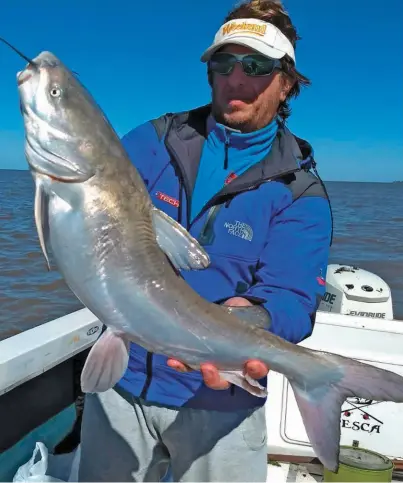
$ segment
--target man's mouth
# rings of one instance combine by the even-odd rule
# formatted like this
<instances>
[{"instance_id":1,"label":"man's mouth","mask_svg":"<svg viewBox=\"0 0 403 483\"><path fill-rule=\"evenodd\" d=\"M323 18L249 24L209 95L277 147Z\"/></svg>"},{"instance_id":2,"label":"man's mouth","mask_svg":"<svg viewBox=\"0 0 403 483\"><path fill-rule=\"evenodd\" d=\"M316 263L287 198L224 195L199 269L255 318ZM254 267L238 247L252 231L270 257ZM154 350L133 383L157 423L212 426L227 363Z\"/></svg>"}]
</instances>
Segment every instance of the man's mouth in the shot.
<instances>
[{"instance_id":1,"label":"man's mouth","mask_svg":"<svg viewBox=\"0 0 403 483\"><path fill-rule=\"evenodd\" d=\"M232 108L244 107L246 105L250 102L244 99L234 98L227 100L227 105Z\"/></svg>"},{"instance_id":2,"label":"man's mouth","mask_svg":"<svg viewBox=\"0 0 403 483\"><path fill-rule=\"evenodd\" d=\"M252 100L250 96L249 97L247 96L237 95L239 96L230 96L227 98L227 102L230 103L242 103L247 104L251 102L252 102Z\"/></svg>"}]
</instances>

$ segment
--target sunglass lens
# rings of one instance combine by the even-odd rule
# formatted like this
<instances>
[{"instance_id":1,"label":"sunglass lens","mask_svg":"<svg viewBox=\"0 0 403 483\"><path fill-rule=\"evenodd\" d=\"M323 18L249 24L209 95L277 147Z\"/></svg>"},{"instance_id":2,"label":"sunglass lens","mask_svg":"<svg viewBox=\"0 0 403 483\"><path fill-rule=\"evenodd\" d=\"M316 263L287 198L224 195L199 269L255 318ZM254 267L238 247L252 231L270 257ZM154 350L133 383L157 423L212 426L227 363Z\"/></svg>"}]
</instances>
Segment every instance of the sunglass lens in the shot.
<instances>
[{"instance_id":1,"label":"sunglass lens","mask_svg":"<svg viewBox=\"0 0 403 483\"><path fill-rule=\"evenodd\" d=\"M245 54L237 55L229 53L221 52L213 55L210 61L210 69L214 72L224 75L230 74L234 67L237 61L242 62L243 69L246 75L253 76L265 76L271 74L276 66L276 60L267 57L259 54Z\"/></svg>"},{"instance_id":2,"label":"sunglass lens","mask_svg":"<svg viewBox=\"0 0 403 483\"><path fill-rule=\"evenodd\" d=\"M222 53L218 53L213 55L210 61L210 66L211 70L217 73L224 75L229 74L233 68L236 62L236 58L232 54Z\"/></svg>"},{"instance_id":3,"label":"sunglass lens","mask_svg":"<svg viewBox=\"0 0 403 483\"><path fill-rule=\"evenodd\" d=\"M275 60L269 58L262 55L250 55L243 58L243 66L245 74L252 76L257 76L268 75L272 73L274 69L275 64Z\"/></svg>"}]
</instances>

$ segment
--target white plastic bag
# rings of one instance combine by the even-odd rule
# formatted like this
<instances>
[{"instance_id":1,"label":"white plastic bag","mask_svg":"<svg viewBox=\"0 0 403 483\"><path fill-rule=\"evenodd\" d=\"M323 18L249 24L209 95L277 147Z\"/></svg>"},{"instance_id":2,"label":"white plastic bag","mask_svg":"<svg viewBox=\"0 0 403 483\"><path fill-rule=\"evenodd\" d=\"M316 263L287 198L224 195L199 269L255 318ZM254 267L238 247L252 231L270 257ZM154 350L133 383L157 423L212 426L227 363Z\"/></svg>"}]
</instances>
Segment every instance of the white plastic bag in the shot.
<instances>
[{"instance_id":1,"label":"white plastic bag","mask_svg":"<svg viewBox=\"0 0 403 483\"><path fill-rule=\"evenodd\" d=\"M13 478L13 482L63 482L63 480L47 475L48 467L48 448L41 442L37 442L32 456L28 462L20 466ZM40 454L40 460L35 462L38 455L38 451Z\"/></svg>"}]
</instances>

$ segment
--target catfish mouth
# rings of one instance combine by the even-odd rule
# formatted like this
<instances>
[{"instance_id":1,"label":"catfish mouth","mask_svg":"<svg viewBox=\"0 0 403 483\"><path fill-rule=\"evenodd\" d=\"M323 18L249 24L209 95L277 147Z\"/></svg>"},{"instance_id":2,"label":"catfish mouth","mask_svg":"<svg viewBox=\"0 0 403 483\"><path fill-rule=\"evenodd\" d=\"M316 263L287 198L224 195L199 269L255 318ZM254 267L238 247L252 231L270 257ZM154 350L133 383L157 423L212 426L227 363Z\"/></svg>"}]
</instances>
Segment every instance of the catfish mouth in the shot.
<instances>
[{"instance_id":1,"label":"catfish mouth","mask_svg":"<svg viewBox=\"0 0 403 483\"><path fill-rule=\"evenodd\" d=\"M56 181L63 181L63 179L54 175L49 172L51 171L45 168L49 167L51 170L51 166L55 164L50 159L55 156L54 154L46 151L41 152L33 146L28 137L25 137L26 145L25 150L28 164L30 168L35 174L39 174L46 177ZM36 163L33 159L40 159L40 163ZM50 156L44 156L45 153Z\"/></svg>"},{"instance_id":2,"label":"catfish mouth","mask_svg":"<svg viewBox=\"0 0 403 483\"><path fill-rule=\"evenodd\" d=\"M30 167L33 172L49 178L54 181L66 183L78 183L86 181L92 177L83 172L68 166L70 163L64 158L31 141L30 136L26 136L25 139L26 140L25 149L27 161Z\"/></svg>"},{"instance_id":3,"label":"catfish mouth","mask_svg":"<svg viewBox=\"0 0 403 483\"><path fill-rule=\"evenodd\" d=\"M81 139L80 134L75 132L75 128L68 120L64 119L65 107L61 98L59 100L57 109L47 97L47 91L50 81L47 70L41 66L53 66L53 56L44 56L37 65L29 66L18 74L17 79L19 87L20 109L24 121L25 139L25 156L30 169L34 173L44 176L52 180L65 183L84 183L95 175L97 169L92 164L92 160L83 147L85 140Z\"/></svg>"},{"instance_id":4,"label":"catfish mouth","mask_svg":"<svg viewBox=\"0 0 403 483\"><path fill-rule=\"evenodd\" d=\"M59 144L68 144L75 141L64 132L52 127L40 114L35 112L28 103L22 99L20 102L20 108L24 118L25 126L25 153L28 164L32 171L56 181L67 183L76 183L85 182L93 176L94 172L82 169L78 163L49 149L52 143Z\"/></svg>"},{"instance_id":5,"label":"catfish mouth","mask_svg":"<svg viewBox=\"0 0 403 483\"><path fill-rule=\"evenodd\" d=\"M70 161L50 150L46 142L52 134L56 143L58 142L57 136L62 141L66 139L66 135L63 131L58 131L48 124L48 120L41 113L36 111L36 103L35 98L38 89L37 85L30 87L29 84L35 82L34 76L39 76L39 66L28 65L26 68L17 74L17 83L20 90L20 98L19 107L24 120L25 128L25 153L27 161L31 171L35 173L53 180L63 182L73 182L85 175L76 165L72 165Z\"/></svg>"},{"instance_id":6,"label":"catfish mouth","mask_svg":"<svg viewBox=\"0 0 403 483\"><path fill-rule=\"evenodd\" d=\"M17 74L17 86L20 87L27 81L31 79L35 73L32 66L30 64L27 68Z\"/></svg>"}]
</instances>

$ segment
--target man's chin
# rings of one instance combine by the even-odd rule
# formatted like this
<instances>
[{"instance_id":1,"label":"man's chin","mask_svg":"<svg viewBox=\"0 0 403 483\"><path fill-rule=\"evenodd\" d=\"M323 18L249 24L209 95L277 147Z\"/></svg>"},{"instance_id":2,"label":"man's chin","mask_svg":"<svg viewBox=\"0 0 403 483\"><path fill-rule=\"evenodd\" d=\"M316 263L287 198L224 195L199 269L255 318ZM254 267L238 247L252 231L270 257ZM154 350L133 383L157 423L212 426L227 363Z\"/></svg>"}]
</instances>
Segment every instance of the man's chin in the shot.
<instances>
[{"instance_id":1,"label":"man's chin","mask_svg":"<svg viewBox=\"0 0 403 483\"><path fill-rule=\"evenodd\" d=\"M244 126L250 122L251 115L250 110L247 105L244 105L243 108L237 107L229 108L228 104L225 108L217 109L213 108L213 113L216 120L221 123L231 128L242 130Z\"/></svg>"},{"instance_id":2,"label":"man's chin","mask_svg":"<svg viewBox=\"0 0 403 483\"><path fill-rule=\"evenodd\" d=\"M248 114L243 110L233 110L223 113L223 117L225 121L225 123L229 126L234 127L243 125L248 122L249 118Z\"/></svg>"}]
</instances>

